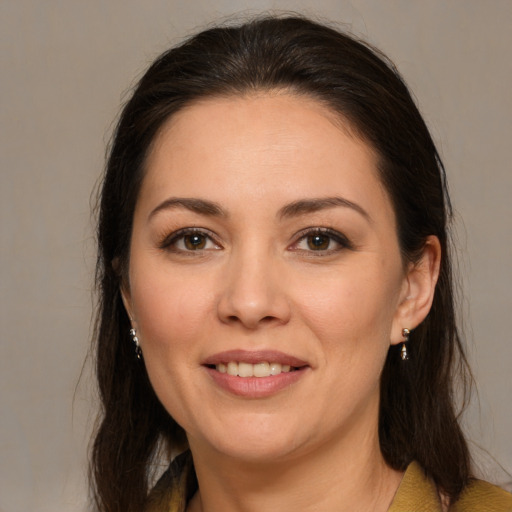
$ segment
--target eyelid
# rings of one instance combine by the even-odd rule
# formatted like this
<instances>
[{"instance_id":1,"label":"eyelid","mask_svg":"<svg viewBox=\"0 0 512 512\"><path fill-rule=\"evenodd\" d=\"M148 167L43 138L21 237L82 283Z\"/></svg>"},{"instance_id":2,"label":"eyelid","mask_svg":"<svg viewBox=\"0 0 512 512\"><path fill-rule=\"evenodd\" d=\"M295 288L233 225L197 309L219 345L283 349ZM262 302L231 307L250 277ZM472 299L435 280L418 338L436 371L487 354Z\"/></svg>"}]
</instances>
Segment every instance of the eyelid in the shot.
<instances>
[{"instance_id":1,"label":"eyelid","mask_svg":"<svg viewBox=\"0 0 512 512\"><path fill-rule=\"evenodd\" d=\"M345 235L334 229L323 227L316 226L306 228L296 233L294 237L295 241L289 246L290 250L300 251L313 253L318 252L318 256L329 254L345 249L353 249L354 247L352 243ZM173 245L180 239L188 235L199 234L208 238L220 250L222 246L217 239L216 235L207 228L195 227L189 227L181 228L163 236L157 245L161 250L171 250ZM296 247L299 243L307 237L316 234L321 234L329 237L340 246L339 248L322 250L317 251L311 250L300 249ZM188 251L175 248L175 252L186 253L202 252L210 249L199 249L196 251Z\"/></svg>"},{"instance_id":2,"label":"eyelid","mask_svg":"<svg viewBox=\"0 0 512 512\"><path fill-rule=\"evenodd\" d=\"M181 228L166 235L158 242L158 247L163 250L171 250L172 246L180 239L188 235L198 234L204 236L212 241L218 248L222 248L221 244L219 243L215 234L206 228L194 227L188 227L184 228ZM177 249L175 249L175 252L186 253L200 252L210 249L200 249L196 251L188 251Z\"/></svg>"},{"instance_id":3,"label":"eyelid","mask_svg":"<svg viewBox=\"0 0 512 512\"><path fill-rule=\"evenodd\" d=\"M329 254L345 249L354 249L353 243L343 234L338 231L331 228L321 227L316 226L303 229L295 235L295 240L291 245L292 250L300 251L301 249L295 248L299 243L307 237L318 234L329 236L332 240L341 246L340 248L315 251L313 250L302 250L305 252L317 253L318 256Z\"/></svg>"}]
</instances>

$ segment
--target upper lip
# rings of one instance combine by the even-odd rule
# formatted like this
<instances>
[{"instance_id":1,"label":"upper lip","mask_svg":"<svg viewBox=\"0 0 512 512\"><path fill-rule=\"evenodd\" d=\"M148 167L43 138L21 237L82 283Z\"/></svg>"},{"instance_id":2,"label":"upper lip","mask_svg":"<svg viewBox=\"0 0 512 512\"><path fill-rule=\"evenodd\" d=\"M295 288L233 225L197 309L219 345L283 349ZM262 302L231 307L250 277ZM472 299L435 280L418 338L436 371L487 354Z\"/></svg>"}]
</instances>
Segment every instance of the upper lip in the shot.
<instances>
[{"instance_id":1,"label":"upper lip","mask_svg":"<svg viewBox=\"0 0 512 512\"><path fill-rule=\"evenodd\" d=\"M204 365L216 365L233 361L238 362L243 362L251 364L255 364L263 362L275 363L279 363L283 365L289 365L293 367L301 367L308 366L307 362L296 357L285 353L273 350L257 350L253 351L241 350L228 350L213 355L206 358L202 363Z\"/></svg>"}]
</instances>

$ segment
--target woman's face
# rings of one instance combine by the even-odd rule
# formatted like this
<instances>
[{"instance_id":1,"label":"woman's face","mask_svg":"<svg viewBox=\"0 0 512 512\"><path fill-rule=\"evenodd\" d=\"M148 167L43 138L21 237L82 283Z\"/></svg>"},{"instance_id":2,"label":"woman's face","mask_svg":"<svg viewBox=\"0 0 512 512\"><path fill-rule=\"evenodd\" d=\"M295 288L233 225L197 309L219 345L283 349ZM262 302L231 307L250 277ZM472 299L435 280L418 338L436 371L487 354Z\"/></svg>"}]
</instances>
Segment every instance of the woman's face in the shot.
<instances>
[{"instance_id":1,"label":"woman's face","mask_svg":"<svg viewBox=\"0 0 512 512\"><path fill-rule=\"evenodd\" d=\"M400 255L392 204L377 175L375 152L315 100L278 92L241 98L215 98L196 103L175 115L161 130L147 159L147 170L134 215L128 282L123 291L124 300L138 334L151 383L166 409L186 431L192 447L203 447L232 456L252 460L287 458L330 443L371 437L377 430L380 375L390 343L399 343L404 319L408 280Z\"/></svg>"}]
</instances>

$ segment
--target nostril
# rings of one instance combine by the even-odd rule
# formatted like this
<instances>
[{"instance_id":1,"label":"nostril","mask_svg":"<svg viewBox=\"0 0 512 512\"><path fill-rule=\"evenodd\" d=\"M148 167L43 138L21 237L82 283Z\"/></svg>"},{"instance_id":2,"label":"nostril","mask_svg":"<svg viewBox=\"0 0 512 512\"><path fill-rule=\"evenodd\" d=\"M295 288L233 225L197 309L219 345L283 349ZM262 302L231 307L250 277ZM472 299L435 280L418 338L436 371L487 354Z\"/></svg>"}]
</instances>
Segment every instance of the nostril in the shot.
<instances>
[{"instance_id":1,"label":"nostril","mask_svg":"<svg viewBox=\"0 0 512 512\"><path fill-rule=\"evenodd\" d=\"M248 289L241 286L235 287L234 284L220 295L217 307L217 312L220 320L224 323L234 325L239 323L250 329L254 329L258 326L269 326L282 323L287 323L289 319L290 309L286 300L281 294L276 293L272 293L268 290L259 290L254 286Z\"/></svg>"},{"instance_id":2,"label":"nostril","mask_svg":"<svg viewBox=\"0 0 512 512\"><path fill-rule=\"evenodd\" d=\"M265 324L270 324L274 322L279 322L279 319L276 317L271 315L267 315L263 317L259 318L256 317L252 318L245 317L241 317L237 315L227 315L225 322L233 324L238 323L242 323L250 328L255 328L259 325Z\"/></svg>"}]
</instances>

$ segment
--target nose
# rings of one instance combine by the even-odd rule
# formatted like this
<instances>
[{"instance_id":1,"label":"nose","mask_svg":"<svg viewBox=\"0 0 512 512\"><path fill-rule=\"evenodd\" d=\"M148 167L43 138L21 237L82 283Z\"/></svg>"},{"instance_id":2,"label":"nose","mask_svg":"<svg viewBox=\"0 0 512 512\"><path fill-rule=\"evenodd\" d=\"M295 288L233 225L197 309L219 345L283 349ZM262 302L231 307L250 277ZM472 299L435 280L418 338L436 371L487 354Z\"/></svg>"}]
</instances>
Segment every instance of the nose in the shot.
<instances>
[{"instance_id":1,"label":"nose","mask_svg":"<svg viewBox=\"0 0 512 512\"><path fill-rule=\"evenodd\" d=\"M238 324L248 329L254 330L265 325L284 325L290 320L290 304L287 296L285 278L272 255L254 251L246 250L244 254L232 257L223 276L223 282L221 286L221 294L218 301L218 316L223 323Z\"/></svg>"}]
</instances>

